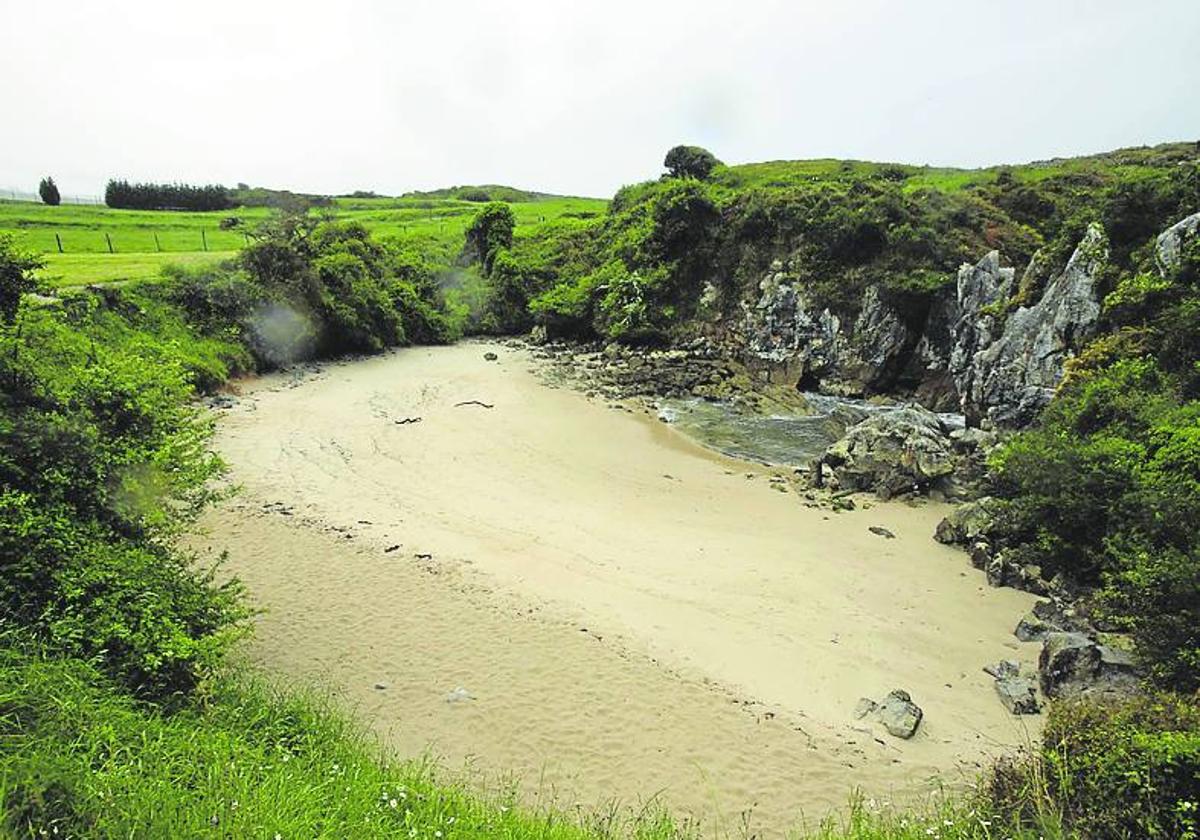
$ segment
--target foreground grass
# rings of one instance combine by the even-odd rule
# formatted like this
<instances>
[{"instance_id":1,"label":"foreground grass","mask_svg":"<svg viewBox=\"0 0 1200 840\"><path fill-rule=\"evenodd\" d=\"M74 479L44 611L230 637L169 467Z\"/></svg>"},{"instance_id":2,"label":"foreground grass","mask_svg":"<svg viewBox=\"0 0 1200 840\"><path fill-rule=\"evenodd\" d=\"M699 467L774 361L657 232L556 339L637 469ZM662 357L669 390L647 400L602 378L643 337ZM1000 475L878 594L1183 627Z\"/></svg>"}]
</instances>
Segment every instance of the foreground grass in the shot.
<instances>
[{"instance_id":1,"label":"foreground grass","mask_svg":"<svg viewBox=\"0 0 1200 840\"><path fill-rule=\"evenodd\" d=\"M282 694L246 677L227 678L206 700L169 716L139 703L107 685L94 669L79 661L42 659L7 648L0 656L0 795L5 819L1 831L8 837L200 837L295 838L299 837L544 838L548 840L626 836L661 838L683 836L662 814L581 814L533 813L515 805L514 790L484 797L438 775L429 764L390 762L362 731L312 697Z\"/></svg>"}]
</instances>

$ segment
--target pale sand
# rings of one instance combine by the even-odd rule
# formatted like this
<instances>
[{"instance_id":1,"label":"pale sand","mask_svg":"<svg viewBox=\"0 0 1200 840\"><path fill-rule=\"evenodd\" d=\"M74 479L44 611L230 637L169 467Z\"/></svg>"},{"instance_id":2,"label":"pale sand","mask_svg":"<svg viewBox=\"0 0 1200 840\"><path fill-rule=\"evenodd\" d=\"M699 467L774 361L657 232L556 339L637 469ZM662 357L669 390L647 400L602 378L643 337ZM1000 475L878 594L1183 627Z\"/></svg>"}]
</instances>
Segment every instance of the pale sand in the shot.
<instances>
[{"instance_id":1,"label":"pale sand","mask_svg":"<svg viewBox=\"0 0 1200 840\"><path fill-rule=\"evenodd\" d=\"M767 470L713 455L653 419L540 384L525 353L505 347L466 343L335 364L302 381L274 375L243 386L241 402L221 417L217 442L244 493L207 519L206 550L230 550L230 565L265 609L252 650L270 669L333 686L405 756L429 750L453 769L467 764L490 779L505 773L520 779L528 797L593 806L613 798L633 806L654 796L676 811L698 815L714 834L740 834L744 809L769 835L844 805L853 787L880 799L907 798L970 779L989 758L1036 737L1037 719L1012 717L1003 709L981 667L1004 657L1032 662L1037 648L1017 642L1010 631L1034 599L1013 589L991 589L961 554L930 539L945 506L886 504L839 514L805 508L797 495L770 489ZM906 688L927 714L916 738L904 742L852 717L855 702ZM461 685L475 699L448 703L447 694ZM896 540L872 535L871 525L889 527ZM263 509L276 501L293 509L291 516ZM496 406L454 405L470 399Z\"/></svg>"}]
</instances>

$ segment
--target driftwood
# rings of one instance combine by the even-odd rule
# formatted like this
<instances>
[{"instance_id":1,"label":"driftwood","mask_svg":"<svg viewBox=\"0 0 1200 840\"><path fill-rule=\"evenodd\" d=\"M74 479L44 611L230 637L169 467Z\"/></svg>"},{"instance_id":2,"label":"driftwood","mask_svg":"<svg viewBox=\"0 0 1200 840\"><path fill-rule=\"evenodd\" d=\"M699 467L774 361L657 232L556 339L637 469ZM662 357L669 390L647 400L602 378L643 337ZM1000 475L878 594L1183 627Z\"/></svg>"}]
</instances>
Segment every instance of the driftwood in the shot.
<instances>
[{"instance_id":1,"label":"driftwood","mask_svg":"<svg viewBox=\"0 0 1200 840\"><path fill-rule=\"evenodd\" d=\"M455 407L474 405L480 406L487 409L495 408L493 404L489 404L478 400L469 400L461 402L455 404Z\"/></svg>"},{"instance_id":2,"label":"driftwood","mask_svg":"<svg viewBox=\"0 0 1200 840\"><path fill-rule=\"evenodd\" d=\"M401 425L412 424L421 422L423 418L419 416L417 417L408 417L394 420L394 424Z\"/></svg>"}]
</instances>

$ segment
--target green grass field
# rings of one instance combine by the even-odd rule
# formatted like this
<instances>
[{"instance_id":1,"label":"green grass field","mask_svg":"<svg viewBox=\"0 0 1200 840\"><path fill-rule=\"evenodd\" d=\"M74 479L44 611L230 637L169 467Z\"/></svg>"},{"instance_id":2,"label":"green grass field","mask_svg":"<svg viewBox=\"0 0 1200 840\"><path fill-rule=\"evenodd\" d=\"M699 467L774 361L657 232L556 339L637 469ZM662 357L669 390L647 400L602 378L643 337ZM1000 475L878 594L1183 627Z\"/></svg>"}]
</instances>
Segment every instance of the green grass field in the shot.
<instances>
[{"instance_id":1,"label":"green grass field","mask_svg":"<svg viewBox=\"0 0 1200 840\"><path fill-rule=\"evenodd\" d=\"M231 257L246 243L249 232L271 214L267 208L241 208L216 212L189 212L117 210L95 205L62 205L55 207L29 202L0 201L0 233L12 233L21 247L44 256L47 264L41 275L59 287L155 278L165 264L199 264ZM340 219L360 221L376 235L408 242L449 261L461 246L464 232L481 204L457 199L405 198L337 199L333 207L314 211ZM517 222L517 237L529 232L539 224L565 217L587 217L602 214L608 202L600 199L556 197L512 204ZM220 222L230 216L240 219L238 227L221 231Z\"/></svg>"}]
</instances>

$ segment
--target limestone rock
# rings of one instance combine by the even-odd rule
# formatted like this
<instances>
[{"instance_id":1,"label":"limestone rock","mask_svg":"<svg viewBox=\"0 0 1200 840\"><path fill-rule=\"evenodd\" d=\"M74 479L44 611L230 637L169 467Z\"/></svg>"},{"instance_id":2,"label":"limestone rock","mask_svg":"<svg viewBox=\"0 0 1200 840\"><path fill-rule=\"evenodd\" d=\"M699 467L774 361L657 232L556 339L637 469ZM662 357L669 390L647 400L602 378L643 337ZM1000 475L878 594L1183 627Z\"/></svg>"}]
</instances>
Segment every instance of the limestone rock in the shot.
<instances>
[{"instance_id":1,"label":"limestone rock","mask_svg":"<svg viewBox=\"0 0 1200 840\"><path fill-rule=\"evenodd\" d=\"M864 391L875 392L885 390L894 384L906 361L910 343L909 331L899 313L882 300L877 286L870 286L864 294L861 309L853 329L852 350L842 361L843 366L842 377L860 383Z\"/></svg>"},{"instance_id":2,"label":"limestone rock","mask_svg":"<svg viewBox=\"0 0 1200 840\"><path fill-rule=\"evenodd\" d=\"M1184 248L1190 240L1200 232L1200 211L1187 217L1173 225L1158 236L1156 242L1155 261L1161 275L1166 276L1175 270L1180 264Z\"/></svg>"},{"instance_id":3,"label":"limestone rock","mask_svg":"<svg viewBox=\"0 0 1200 840\"><path fill-rule=\"evenodd\" d=\"M997 336L998 307L1010 298L1015 274L1014 269L1000 267L999 251L991 251L974 266L966 264L960 267L957 278L957 318L951 331L952 347L948 363L949 374L962 401L973 392L976 374L975 357L978 352L991 345Z\"/></svg>"},{"instance_id":4,"label":"limestone rock","mask_svg":"<svg viewBox=\"0 0 1200 840\"><path fill-rule=\"evenodd\" d=\"M877 413L847 430L843 437L826 450L825 460L833 469L840 487L847 489L873 490L885 497L912 490L925 488L933 482L954 473L955 461L949 440L937 415L917 405L901 409Z\"/></svg>"},{"instance_id":5,"label":"limestone rock","mask_svg":"<svg viewBox=\"0 0 1200 840\"><path fill-rule=\"evenodd\" d=\"M1018 715L1038 714L1041 710L1037 698L1037 681L1031 677L1016 675L1011 675L996 679L994 686L1001 701L1011 714Z\"/></svg>"},{"instance_id":6,"label":"limestone rock","mask_svg":"<svg viewBox=\"0 0 1200 840\"><path fill-rule=\"evenodd\" d=\"M839 318L826 309L818 309L781 270L768 275L759 285L760 298L746 316L747 348L753 357L785 367L789 377L796 382L816 384L820 378L835 373L848 347Z\"/></svg>"},{"instance_id":7,"label":"limestone rock","mask_svg":"<svg viewBox=\"0 0 1200 840\"><path fill-rule=\"evenodd\" d=\"M994 425L1016 427L1030 423L1050 400L1062 377L1065 361L1094 334L1100 311L1095 285L1098 275L1108 259L1107 239L1101 225L1092 223L1062 273L1051 280L1038 304L1013 311L1005 321L1000 336L988 345L975 336L979 349L975 352L959 386L965 415L975 420L986 420ZM981 332L981 324L991 326L984 317L976 322L976 333Z\"/></svg>"},{"instance_id":8,"label":"limestone rock","mask_svg":"<svg viewBox=\"0 0 1200 840\"><path fill-rule=\"evenodd\" d=\"M858 720L870 717L883 725L892 736L906 739L911 738L915 733L923 717L923 710L913 702L910 695L902 689L894 689L879 704L869 698L860 698L856 705L854 714Z\"/></svg>"}]
</instances>

